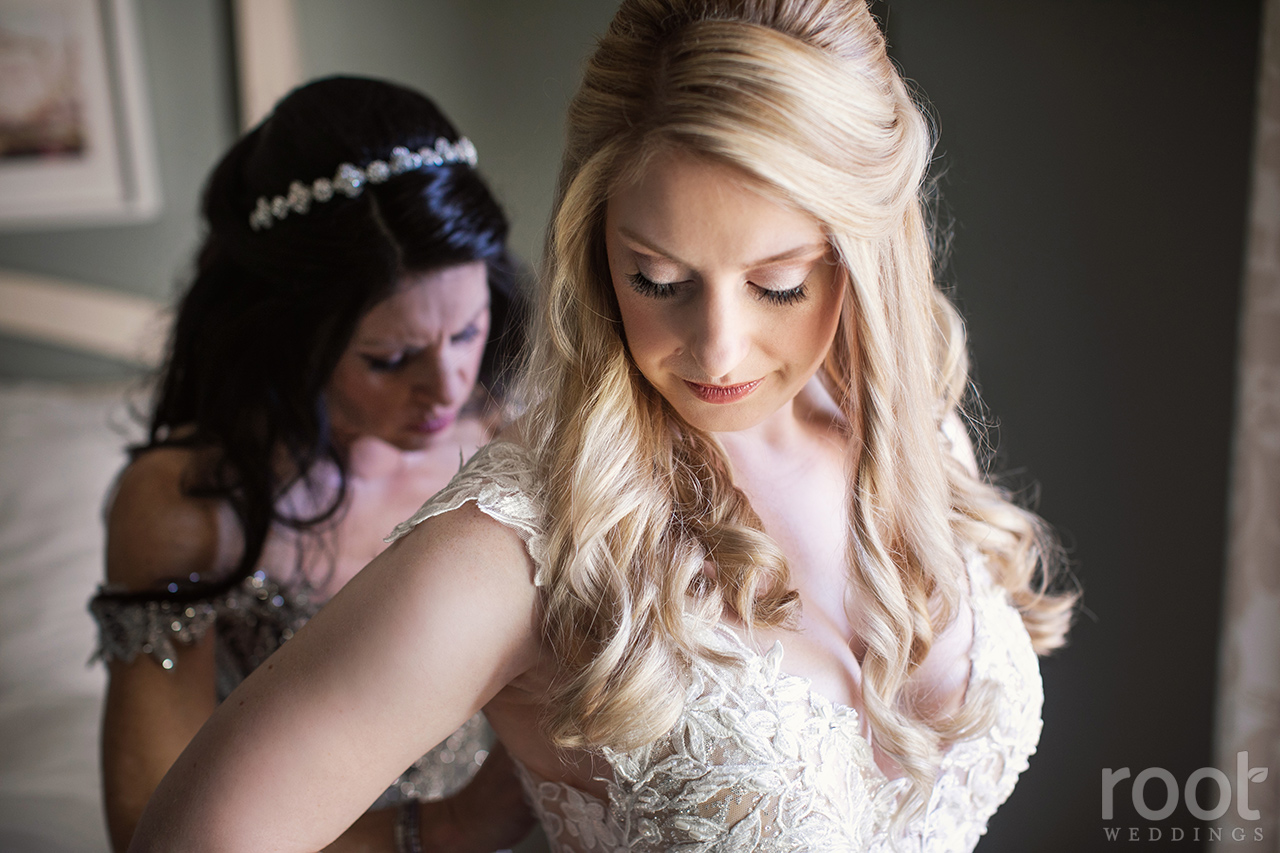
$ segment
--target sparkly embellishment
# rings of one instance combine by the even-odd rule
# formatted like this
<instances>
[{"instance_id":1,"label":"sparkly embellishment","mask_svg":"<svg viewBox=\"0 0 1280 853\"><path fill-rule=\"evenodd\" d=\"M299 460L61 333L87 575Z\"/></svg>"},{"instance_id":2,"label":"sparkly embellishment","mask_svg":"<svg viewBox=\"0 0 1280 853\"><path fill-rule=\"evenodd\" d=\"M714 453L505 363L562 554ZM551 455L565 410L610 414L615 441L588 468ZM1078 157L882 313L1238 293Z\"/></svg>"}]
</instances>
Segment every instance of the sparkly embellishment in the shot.
<instances>
[{"instance_id":1,"label":"sparkly embellishment","mask_svg":"<svg viewBox=\"0 0 1280 853\"><path fill-rule=\"evenodd\" d=\"M385 161L375 160L368 164L365 170L366 176L369 182L376 184L384 183L390 176L391 172L389 165Z\"/></svg>"},{"instance_id":2,"label":"sparkly embellishment","mask_svg":"<svg viewBox=\"0 0 1280 853\"><path fill-rule=\"evenodd\" d=\"M465 136L454 143L442 137L429 146L425 146L415 152L403 146L393 147L389 160L374 159L362 169L350 163L339 164L332 179L324 177L315 179L309 186L301 181L290 182L287 196L259 197L249 217L250 228L256 231L268 229L277 221L285 218L291 213L304 214L309 212L313 203L329 202L337 192L349 198L359 197L365 184L381 184L393 176L427 167L436 167L452 164L463 164L474 167L479 160L475 145Z\"/></svg>"},{"instance_id":3,"label":"sparkly embellishment","mask_svg":"<svg viewBox=\"0 0 1280 853\"><path fill-rule=\"evenodd\" d=\"M327 178L317 178L312 185L312 192L314 200L318 202L326 202L332 199L334 192L332 182Z\"/></svg>"},{"instance_id":4,"label":"sparkly embellishment","mask_svg":"<svg viewBox=\"0 0 1280 853\"><path fill-rule=\"evenodd\" d=\"M308 212L311 202L311 195L309 190L299 181L294 181L290 185L287 197L289 207L293 212L302 214Z\"/></svg>"},{"instance_id":5,"label":"sparkly embellishment","mask_svg":"<svg viewBox=\"0 0 1280 853\"><path fill-rule=\"evenodd\" d=\"M260 230L271 227L272 222L272 214L269 202L265 197L260 197L257 201L254 211L250 214L250 224L253 230Z\"/></svg>"},{"instance_id":6,"label":"sparkly embellishment","mask_svg":"<svg viewBox=\"0 0 1280 853\"><path fill-rule=\"evenodd\" d=\"M354 198L359 195L365 182L365 173L353 165L344 163L340 166L334 179L334 189L350 198Z\"/></svg>"},{"instance_id":7,"label":"sparkly embellishment","mask_svg":"<svg viewBox=\"0 0 1280 853\"><path fill-rule=\"evenodd\" d=\"M95 658L130 662L140 654L150 656L167 672L179 668L177 649L200 641L214 628L217 700L224 700L240 681L294 635L318 611L323 600L304 583L291 587L283 586L259 570L238 585L213 597L181 602L168 599L161 591L152 599L136 600L94 597L89 608L99 628L99 646ZM388 808L407 800L439 799L461 788L477 770L493 737L479 713L448 738L448 746L441 746L416 761L379 799L377 808ZM448 761L441 759L445 749L451 754Z\"/></svg>"},{"instance_id":8,"label":"sparkly embellishment","mask_svg":"<svg viewBox=\"0 0 1280 853\"><path fill-rule=\"evenodd\" d=\"M390 166L392 174L397 175L421 168L423 164L421 155L402 146L398 146L392 149Z\"/></svg>"}]
</instances>

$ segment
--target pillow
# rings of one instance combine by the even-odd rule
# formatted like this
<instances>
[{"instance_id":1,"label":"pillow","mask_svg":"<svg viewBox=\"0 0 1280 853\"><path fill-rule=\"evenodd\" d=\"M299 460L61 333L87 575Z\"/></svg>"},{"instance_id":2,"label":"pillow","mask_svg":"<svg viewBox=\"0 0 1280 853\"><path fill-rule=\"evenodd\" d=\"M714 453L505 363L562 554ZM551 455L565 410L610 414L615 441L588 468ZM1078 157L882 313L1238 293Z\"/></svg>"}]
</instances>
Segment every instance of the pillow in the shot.
<instances>
[{"instance_id":1,"label":"pillow","mask_svg":"<svg viewBox=\"0 0 1280 853\"><path fill-rule=\"evenodd\" d=\"M125 407L125 386L66 386L24 383L0 385L0 849L9 853L109 851L101 803L98 737L106 676L102 664L89 665L97 634L85 605L103 574L104 531L101 513L105 495L126 458L126 446L142 434Z\"/></svg>"}]
</instances>

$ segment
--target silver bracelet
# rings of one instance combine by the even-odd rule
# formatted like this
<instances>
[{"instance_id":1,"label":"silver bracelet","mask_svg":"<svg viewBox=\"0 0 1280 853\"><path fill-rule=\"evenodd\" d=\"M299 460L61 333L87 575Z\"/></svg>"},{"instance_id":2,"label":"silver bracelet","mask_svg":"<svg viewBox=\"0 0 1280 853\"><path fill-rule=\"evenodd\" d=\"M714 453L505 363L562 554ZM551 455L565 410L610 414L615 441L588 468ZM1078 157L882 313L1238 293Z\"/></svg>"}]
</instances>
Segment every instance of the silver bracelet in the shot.
<instances>
[{"instance_id":1,"label":"silver bracelet","mask_svg":"<svg viewBox=\"0 0 1280 853\"><path fill-rule=\"evenodd\" d=\"M399 805L394 828L395 843L398 853L424 853L421 837L421 803L416 800L407 800Z\"/></svg>"}]
</instances>

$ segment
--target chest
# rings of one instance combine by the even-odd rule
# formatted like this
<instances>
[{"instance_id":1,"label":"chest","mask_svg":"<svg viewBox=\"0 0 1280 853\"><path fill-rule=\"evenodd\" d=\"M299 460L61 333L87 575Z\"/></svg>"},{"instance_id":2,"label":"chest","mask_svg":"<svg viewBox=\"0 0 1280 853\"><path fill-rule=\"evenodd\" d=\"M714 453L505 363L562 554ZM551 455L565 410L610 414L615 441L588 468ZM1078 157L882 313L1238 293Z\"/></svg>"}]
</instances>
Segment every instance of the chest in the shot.
<instances>
[{"instance_id":1,"label":"chest","mask_svg":"<svg viewBox=\"0 0 1280 853\"><path fill-rule=\"evenodd\" d=\"M282 580L300 575L327 600L386 547L384 537L452 479L464 460L487 440L487 432L481 423L469 419L458 422L451 440L427 451L401 455L393 468L369 474L355 470L346 476L346 496L330 520L298 531L277 523L269 534L260 564L272 576ZM280 502L285 513L300 518L312 517L328 508L339 488L335 472L322 472L312 482L295 486Z\"/></svg>"},{"instance_id":2,"label":"chest","mask_svg":"<svg viewBox=\"0 0 1280 853\"><path fill-rule=\"evenodd\" d=\"M861 707L860 661L865 649L857 629L858 602L852 590L848 569L849 529L844 461L839 451L819 452L801 459L758 456L735 460L734 482L745 492L768 534L785 554L792 586L799 593L801 606L797 622L789 628L756 629L751 643L763 652L779 642L785 651L785 671L809 680L817 692L834 702L853 707Z\"/></svg>"}]
</instances>

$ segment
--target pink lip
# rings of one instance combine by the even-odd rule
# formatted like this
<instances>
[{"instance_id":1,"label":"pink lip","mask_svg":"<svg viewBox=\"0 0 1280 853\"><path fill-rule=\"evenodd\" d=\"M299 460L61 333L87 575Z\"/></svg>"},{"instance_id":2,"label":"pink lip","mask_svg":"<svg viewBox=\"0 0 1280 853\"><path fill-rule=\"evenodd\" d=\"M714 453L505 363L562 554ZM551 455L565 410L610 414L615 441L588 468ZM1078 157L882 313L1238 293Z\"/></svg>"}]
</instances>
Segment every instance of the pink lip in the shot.
<instances>
[{"instance_id":1,"label":"pink lip","mask_svg":"<svg viewBox=\"0 0 1280 853\"><path fill-rule=\"evenodd\" d=\"M725 404L738 401L750 394L762 383L762 378L753 381L734 385L707 385L685 380L684 381L694 395L705 402L716 404Z\"/></svg>"},{"instance_id":2,"label":"pink lip","mask_svg":"<svg viewBox=\"0 0 1280 853\"><path fill-rule=\"evenodd\" d=\"M457 417L457 413L447 413L447 414L432 418L425 419L416 423L410 425L410 429L415 432L428 435L438 433L445 430L453 424Z\"/></svg>"}]
</instances>

